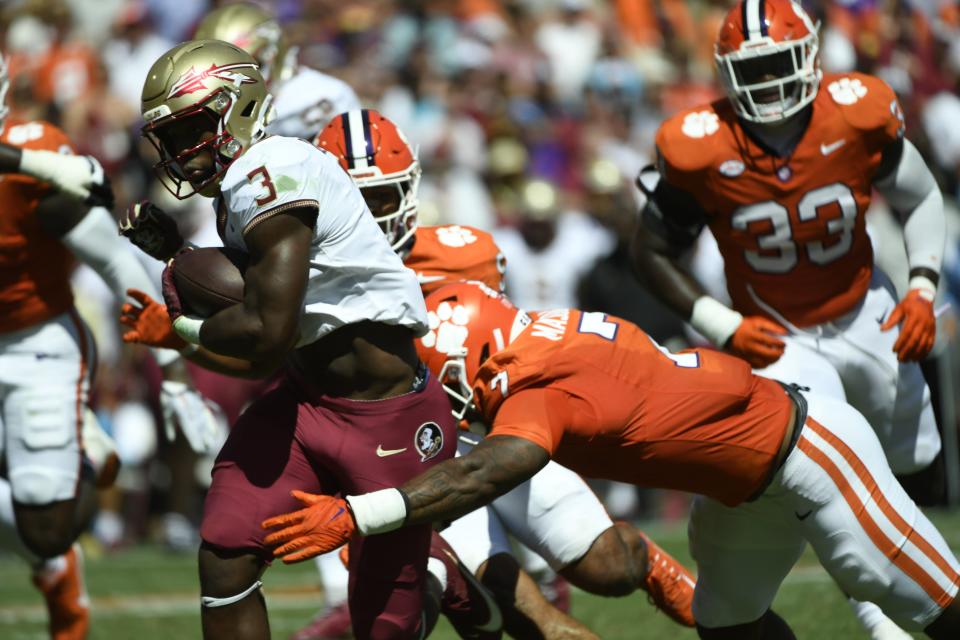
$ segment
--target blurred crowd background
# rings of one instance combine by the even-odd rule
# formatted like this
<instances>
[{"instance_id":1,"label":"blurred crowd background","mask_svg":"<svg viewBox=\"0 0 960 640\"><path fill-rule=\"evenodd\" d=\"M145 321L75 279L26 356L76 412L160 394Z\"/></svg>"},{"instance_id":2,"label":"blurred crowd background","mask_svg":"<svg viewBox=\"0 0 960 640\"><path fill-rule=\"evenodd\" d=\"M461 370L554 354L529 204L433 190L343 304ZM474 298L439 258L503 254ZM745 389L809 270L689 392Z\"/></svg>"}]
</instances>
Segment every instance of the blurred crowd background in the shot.
<instances>
[{"instance_id":1,"label":"blurred crowd background","mask_svg":"<svg viewBox=\"0 0 960 640\"><path fill-rule=\"evenodd\" d=\"M274 11L304 64L344 79L355 89L365 106L377 108L399 125L417 147L424 172L420 193L420 224L458 223L493 231L508 260L507 291L520 306L535 309L574 305L630 318L671 349L697 343L698 338L643 291L630 272L627 250L633 220L643 199L632 180L653 155L653 136L660 122L674 111L721 96L714 78L713 41L731 0L281 0L261 3ZM111 175L119 211L146 197L175 214L184 228L202 234L214 217L208 201L198 197L181 203L172 199L153 177L154 150L140 138L140 91L148 68L165 50L189 37L207 10L228 3L206 0L9 0L0 4L0 44L11 65L12 85L8 98L16 117L50 120L63 128L81 153L96 155ZM817 0L802 3L821 22L820 53L824 71L862 71L880 76L896 90L904 107L908 136L926 157L944 192L948 214L948 247L940 307L953 304L941 317L938 345L926 369L946 431L956 433L956 314L960 292L957 199L960 194L960 5L954 0ZM195 459L184 442L164 440L156 401L159 373L144 349L123 346L116 320L117 303L93 273L79 268L75 278L79 308L97 334L100 351L94 408L117 439L124 466L117 488L106 495L93 533L105 548L158 539L175 548L195 550L195 528L211 461ZM638 492L632 487L598 487L616 518L684 518L686 497L662 492ZM896 218L878 201L867 216L880 264L902 288L906 281L906 263ZM691 256L691 267L717 298L725 299L722 264L708 233ZM195 371L230 417L235 417L256 387ZM953 466L949 497L956 502L960 481ZM956 438L944 441L955 460Z\"/></svg>"}]
</instances>

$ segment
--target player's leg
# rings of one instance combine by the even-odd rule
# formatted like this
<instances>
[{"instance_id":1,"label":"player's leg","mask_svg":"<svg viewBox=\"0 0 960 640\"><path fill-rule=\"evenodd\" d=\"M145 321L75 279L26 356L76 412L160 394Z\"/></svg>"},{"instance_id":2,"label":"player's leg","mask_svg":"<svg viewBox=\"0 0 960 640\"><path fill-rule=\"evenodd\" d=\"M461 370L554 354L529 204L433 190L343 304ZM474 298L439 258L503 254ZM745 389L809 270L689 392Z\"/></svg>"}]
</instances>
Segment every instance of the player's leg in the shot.
<instances>
[{"instance_id":1,"label":"player's leg","mask_svg":"<svg viewBox=\"0 0 960 640\"><path fill-rule=\"evenodd\" d=\"M928 467L940 451L941 441L932 409L930 392L918 363L899 363L892 347L899 335L898 327L883 333L879 327L897 303L896 293L886 275L876 269L861 309L853 317L837 323L840 332L835 341L843 343L842 364L839 369L847 394L847 401L864 416L879 439L890 467L896 475L914 474Z\"/></svg>"},{"instance_id":2,"label":"player's leg","mask_svg":"<svg viewBox=\"0 0 960 640\"><path fill-rule=\"evenodd\" d=\"M301 407L296 396L286 384L282 384L253 403L237 422L215 463L201 526L202 543L199 555L199 568L201 588L201 619L204 638L261 639L270 637L266 607L260 589L260 577L272 553L263 543L265 533L261 526L262 520L303 507L289 493L294 489L316 493L337 491L335 483L309 460L295 436Z\"/></svg>"},{"instance_id":3,"label":"player's leg","mask_svg":"<svg viewBox=\"0 0 960 640\"><path fill-rule=\"evenodd\" d=\"M763 369L755 370L756 374L788 383L795 383L815 394L844 401L846 397L840 371L849 377L849 348L837 326L811 327L806 333L791 335L784 338L786 348L783 356L775 363ZM905 640L906 633L901 630L873 603L858 601L848 596L848 601L857 619L871 636L872 640Z\"/></svg>"},{"instance_id":4,"label":"player's leg","mask_svg":"<svg viewBox=\"0 0 960 640\"><path fill-rule=\"evenodd\" d=\"M797 529L794 513L787 511L785 493L768 490L759 499L733 508L701 496L695 497L688 529L690 549L698 568L697 582L693 604L693 612L700 637L706 639L748 638L789 639L794 637L788 625L769 610L780 585L805 548L805 542Z\"/></svg>"},{"instance_id":5,"label":"player's leg","mask_svg":"<svg viewBox=\"0 0 960 640\"><path fill-rule=\"evenodd\" d=\"M298 435L313 460L333 470L345 494L362 493L399 485L454 455L457 429L450 413L448 397L432 375L421 386L403 395L381 400L360 402L342 398L318 397L313 410L336 426L341 436L334 438L330 433L300 428ZM350 544L350 610L355 636L375 640L382 638L415 637L422 627L423 589L427 580L427 561L430 545L431 527L407 527L387 534L356 538Z\"/></svg>"},{"instance_id":6,"label":"player's leg","mask_svg":"<svg viewBox=\"0 0 960 640\"><path fill-rule=\"evenodd\" d=\"M824 353L820 349L827 346L826 341L820 341L812 335L798 335L784 335L783 340L786 346L783 355L774 363L762 369L755 369L754 374L789 384L796 384L820 395L832 397L842 401L845 399L845 390L840 376L828 353Z\"/></svg>"},{"instance_id":7,"label":"player's leg","mask_svg":"<svg viewBox=\"0 0 960 640\"><path fill-rule=\"evenodd\" d=\"M810 395L809 416L795 450L784 465L781 486L796 496L788 509L803 515L800 528L815 550L821 562L845 591L858 599L874 602L897 624L910 632L928 629L934 637L959 637L960 619L956 614L956 597L960 584L960 566L937 530L911 500L893 476L879 442L861 415L849 405Z\"/></svg>"},{"instance_id":8,"label":"player's leg","mask_svg":"<svg viewBox=\"0 0 960 640\"><path fill-rule=\"evenodd\" d=\"M511 553L510 544L502 524L493 510L488 507L474 511L455 521L442 531L442 536L457 554L467 571L472 572L491 593L502 613L504 631L512 637L525 638L592 638L596 636L585 627L552 605L543 595L535 582L521 567Z\"/></svg>"},{"instance_id":9,"label":"player's leg","mask_svg":"<svg viewBox=\"0 0 960 640\"><path fill-rule=\"evenodd\" d=\"M654 545L659 562L656 566L650 564L653 554L648 554L648 541L636 528L626 524L615 526L597 497L577 474L551 461L530 480L495 501L491 505L508 531L524 544L540 555L565 578L578 587L598 595L627 596L639 587L654 596L656 605L682 624L692 624L691 609L693 578L683 567L661 549Z\"/></svg>"},{"instance_id":10,"label":"player's leg","mask_svg":"<svg viewBox=\"0 0 960 640\"><path fill-rule=\"evenodd\" d=\"M349 574L336 551L316 557L316 564L319 571L324 597L324 608L306 625L290 636L292 640L325 640L344 639L352 637L352 631L347 594L348 590Z\"/></svg>"},{"instance_id":11,"label":"player's leg","mask_svg":"<svg viewBox=\"0 0 960 640\"><path fill-rule=\"evenodd\" d=\"M0 478L0 548L14 553L22 558L31 568L32 582L43 596L48 613L48 626L51 637L60 640L85 638L89 625L89 599L84 582L83 569L83 555L79 545L75 543L67 553L44 559L31 552L23 543L16 529L13 511L12 491L8 482Z\"/></svg>"},{"instance_id":12,"label":"player's leg","mask_svg":"<svg viewBox=\"0 0 960 640\"><path fill-rule=\"evenodd\" d=\"M483 568L483 584L495 592L514 594L513 606L504 610L504 628L511 637L520 638L562 640L594 640L598 637L587 627L566 613L556 608L544 595L532 577L523 570L517 560L509 554L498 554L488 559Z\"/></svg>"},{"instance_id":13,"label":"player's leg","mask_svg":"<svg viewBox=\"0 0 960 640\"><path fill-rule=\"evenodd\" d=\"M35 328L6 336L0 346L2 379L5 389L2 411L5 428L6 461L18 530L26 546L39 557L48 558L66 553L95 510L94 478L90 468L83 463L81 437L92 366L95 356L92 336L73 311Z\"/></svg>"}]
</instances>

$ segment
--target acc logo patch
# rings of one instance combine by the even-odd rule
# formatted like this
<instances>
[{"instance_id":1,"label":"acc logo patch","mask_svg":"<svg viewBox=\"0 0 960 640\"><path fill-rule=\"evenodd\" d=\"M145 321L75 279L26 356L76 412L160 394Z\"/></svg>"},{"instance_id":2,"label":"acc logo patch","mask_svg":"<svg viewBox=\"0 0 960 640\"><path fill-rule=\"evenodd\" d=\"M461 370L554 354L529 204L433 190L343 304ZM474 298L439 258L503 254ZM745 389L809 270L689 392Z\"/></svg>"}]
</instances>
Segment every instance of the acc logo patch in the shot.
<instances>
[{"instance_id":1,"label":"acc logo patch","mask_svg":"<svg viewBox=\"0 0 960 640\"><path fill-rule=\"evenodd\" d=\"M687 114L684 119L681 129L684 134L692 138L702 138L706 136L711 135L719 129L719 119L716 113L709 111L701 111Z\"/></svg>"},{"instance_id":2,"label":"acc logo patch","mask_svg":"<svg viewBox=\"0 0 960 640\"><path fill-rule=\"evenodd\" d=\"M828 90L835 102L842 105L851 105L857 102L867 94L868 90L859 79L842 78L833 82L828 85Z\"/></svg>"},{"instance_id":3,"label":"acc logo patch","mask_svg":"<svg viewBox=\"0 0 960 640\"><path fill-rule=\"evenodd\" d=\"M438 424L434 422L426 422L419 427L416 432L414 438L414 444L415 448L420 455L420 461L424 462L437 456L443 447L444 439L442 430Z\"/></svg>"},{"instance_id":4,"label":"acc logo patch","mask_svg":"<svg viewBox=\"0 0 960 640\"><path fill-rule=\"evenodd\" d=\"M437 227L436 232L439 243L449 247L462 247L476 242L477 238L471 230L457 225Z\"/></svg>"},{"instance_id":5,"label":"acc logo patch","mask_svg":"<svg viewBox=\"0 0 960 640\"><path fill-rule=\"evenodd\" d=\"M743 162L738 160L729 160L722 162L718 169L723 176L730 178L738 177L744 172L745 166Z\"/></svg>"}]
</instances>

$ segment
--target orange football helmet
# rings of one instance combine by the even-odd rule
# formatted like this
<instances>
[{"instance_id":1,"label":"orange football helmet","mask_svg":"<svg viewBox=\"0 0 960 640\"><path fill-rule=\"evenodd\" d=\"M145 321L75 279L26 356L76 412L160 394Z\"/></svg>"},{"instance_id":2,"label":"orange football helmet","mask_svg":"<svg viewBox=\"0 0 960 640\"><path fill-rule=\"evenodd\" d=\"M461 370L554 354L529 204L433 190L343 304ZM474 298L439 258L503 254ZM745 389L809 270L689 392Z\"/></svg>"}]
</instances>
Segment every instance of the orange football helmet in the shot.
<instances>
[{"instance_id":1,"label":"orange football helmet","mask_svg":"<svg viewBox=\"0 0 960 640\"><path fill-rule=\"evenodd\" d=\"M377 221L395 250L401 249L416 231L418 201L417 196L421 173L416 151L412 149L403 133L388 119L375 110L362 109L344 113L334 118L315 138L314 145L335 155L343 168L357 184L371 208ZM384 210L373 205L374 189L390 186L396 189L396 208Z\"/></svg>"},{"instance_id":2,"label":"orange football helmet","mask_svg":"<svg viewBox=\"0 0 960 640\"><path fill-rule=\"evenodd\" d=\"M451 399L454 417L461 421L473 404L472 384L484 361L511 343L530 323L531 319L524 311L517 308L502 294L477 281L465 281L444 286L431 294L425 300L428 312L429 332L415 343L420 358L436 376Z\"/></svg>"},{"instance_id":3,"label":"orange football helmet","mask_svg":"<svg viewBox=\"0 0 960 640\"><path fill-rule=\"evenodd\" d=\"M723 20L715 47L715 61L720 79L738 115L748 121L760 123L780 122L795 114L813 101L818 91L821 75L818 56L818 28L799 4L791 0L741 0Z\"/></svg>"}]
</instances>

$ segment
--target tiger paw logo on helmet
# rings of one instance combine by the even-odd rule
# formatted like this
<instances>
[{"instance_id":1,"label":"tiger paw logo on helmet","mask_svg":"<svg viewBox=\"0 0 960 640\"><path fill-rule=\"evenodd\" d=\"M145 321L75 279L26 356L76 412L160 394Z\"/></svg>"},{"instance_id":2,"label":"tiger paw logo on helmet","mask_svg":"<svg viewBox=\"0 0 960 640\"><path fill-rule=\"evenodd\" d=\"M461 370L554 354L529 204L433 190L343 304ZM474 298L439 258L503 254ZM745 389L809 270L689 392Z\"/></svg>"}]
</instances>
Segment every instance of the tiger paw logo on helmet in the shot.
<instances>
[{"instance_id":1,"label":"tiger paw logo on helmet","mask_svg":"<svg viewBox=\"0 0 960 640\"><path fill-rule=\"evenodd\" d=\"M476 235L469 229L456 225L449 225L451 226L438 227L436 231L439 242L443 245L451 247L462 247L473 243L477 241Z\"/></svg>"},{"instance_id":2,"label":"tiger paw logo on helmet","mask_svg":"<svg viewBox=\"0 0 960 640\"><path fill-rule=\"evenodd\" d=\"M855 103L866 95L868 91L859 79L853 79L845 77L833 82L828 85L828 90L836 103L843 105L851 105Z\"/></svg>"},{"instance_id":3,"label":"tiger paw logo on helmet","mask_svg":"<svg viewBox=\"0 0 960 640\"><path fill-rule=\"evenodd\" d=\"M709 111L700 111L687 114L684 119L682 126L682 132L689 137L694 138L701 138L714 133L719 129L719 119L716 113Z\"/></svg>"},{"instance_id":4,"label":"tiger paw logo on helmet","mask_svg":"<svg viewBox=\"0 0 960 640\"><path fill-rule=\"evenodd\" d=\"M450 354L463 350L468 333L467 325L469 317L466 307L443 301L438 306L436 311L428 310L428 333L420 339L426 348L435 348L439 353Z\"/></svg>"}]
</instances>

